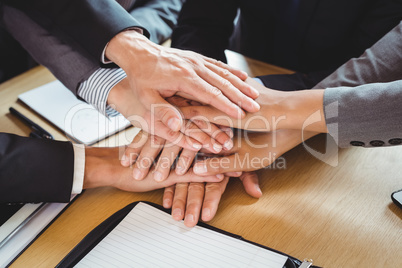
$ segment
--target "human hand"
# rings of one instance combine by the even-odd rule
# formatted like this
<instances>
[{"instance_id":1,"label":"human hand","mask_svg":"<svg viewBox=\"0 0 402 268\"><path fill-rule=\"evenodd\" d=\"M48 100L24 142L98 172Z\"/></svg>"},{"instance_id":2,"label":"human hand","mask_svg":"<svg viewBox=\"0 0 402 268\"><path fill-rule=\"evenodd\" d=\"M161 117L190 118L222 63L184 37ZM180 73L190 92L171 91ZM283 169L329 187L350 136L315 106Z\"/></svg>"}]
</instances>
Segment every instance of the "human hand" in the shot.
<instances>
[{"instance_id":1,"label":"human hand","mask_svg":"<svg viewBox=\"0 0 402 268\"><path fill-rule=\"evenodd\" d=\"M167 103L164 98L172 96L178 93L187 98L208 104L235 118L244 117L245 113L241 108L249 112L255 112L259 110L259 105L252 100L258 96L258 92L251 86L243 82L247 77L246 73L232 68L225 64L190 51L185 51L161 46L151 42L141 34L135 31L125 31L116 35L109 43L106 50L106 56L122 68L126 73L135 98L140 99L145 109L151 112L173 131L178 131L181 126L181 117L175 108ZM157 107L152 111L152 104L163 104L163 107Z\"/></svg>"},{"instance_id":2,"label":"human hand","mask_svg":"<svg viewBox=\"0 0 402 268\"><path fill-rule=\"evenodd\" d=\"M166 179L175 160L180 154L176 167L176 173L179 175L185 174L193 161L197 153L191 150L185 149L172 143L167 142L164 140L145 133L141 131L135 138L125 151L121 160L122 165L127 167L135 163L133 171L133 177L138 180L142 179L148 174L149 168L155 161L160 152L162 152L154 173L154 179L157 181L162 181ZM233 131L229 128L220 128L214 124L203 121L194 120L194 122L188 122L198 127L192 135L204 144L204 148L213 153L218 153L223 149L219 144L223 144L224 150L230 150L233 146L231 139L233 136ZM199 103L178 96L174 96L167 99L170 103L180 107ZM144 165L144 160L147 164Z\"/></svg>"},{"instance_id":3,"label":"human hand","mask_svg":"<svg viewBox=\"0 0 402 268\"><path fill-rule=\"evenodd\" d=\"M186 119L198 118L200 120L209 121L220 125L253 131L264 132L273 131L281 129L302 129L307 131L322 132L327 132L323 107L323 100L324 90L279 91L267 88L249 77L246 82L251 85L259 91L259 96L256 100L259 104L261 108L258 112L246 114L242 120L230 118L214 107L202 105L200 106L190 106L179 108Z\"/></svg>"},{"instance_id":4,"label":"human hand","mask_svg":"<svg viewBox=\"0 0 402 268\"><path fill-rule=\"evenodd\" d=\"M138 181L132 179L132 171L130 168L122 167L119 160L119 151L122 149L118 147L112 148L103 148L87 147L85 150L85 169L83 189L108 186L117 188L125 191L136 192L144 192L166 187L179 183L196 182L221 182L224 176L212 176L202 177L195 175L190 169L185 175L178 175L173 172L169 175L168 179L162 182L156 182L152 177L151 172L146 176L144 180Z\"/></svg>"},{"instance_id":5,"label":"human hand","mask_svg":"<svg viewBox=\"0 0 402 268\"><path fill-rule=\"evenodd\" d=\"M193 151L182 148L174 144L169 143L162 139L153 135L140 131L136 136L131 144L125 150L121 160L121 164L126 167L133 165L133 177L137 180L141 180L147 176L150 169L154 164L156 166L153 173L153 176L156 181L160 182L168 178L172 166L176 165L176 175L184 175L190 167L197 153ZM221 130L217 126L212 126L216 128L213 135L217 141L221 141L226 138L228 134ZM214 144L208 144L210 148L214 148L212 151L216 153L220 152L222 148ZM229 147L225 147L225 150L229 150L234 145L229 138L230 142ZM178 162L175 160L179 156Z\"/></svg>"},{"instance_id":6,"label":"human hand","mask_svg":"<svg viewBox=\"0 0 402 268\"><path fill-rule=\"evenodd\" d=\"M229 151L220 153L226 156L214 156L205 160L197 162L193 167L194 173L200 175L207 175L220 174L226 172L251 171L257 170L269 166L279 157L284 153L293 148L305 140L317 134L313 132L303 132L299 130L280 130L272 132L256 132L252 133L244 132L244 135L235 136L234 141L234 147Z\"/></svg>"},{"instance_id":7,"label":"human hand","mask_svg":"<svg viewBox=\"0 0 402 268\"><path fill-rule=\"evenodd\" d=\"M218 127L213 124L206 123L205 121L197 120L191 121L185 120L181 127L180 132L175 132L170 129L159 119L149 112L135 96L129 86L127 79L122 79L110 92L108 98L108 104L111 105L128 119L132 125L140 128L146 132L160 137L167 141L180 147L195 151L205 148L216 153L220 151L222 147L227 148L231 142L231 137L223 133ZM182 98L183 97L174 96L166 99L168 102L176 106L200 105L198 102Z\"/></svg>"},{"instance_id":8,"label":"human hand","mask_svg":"<svg viewBox=\"0 0 402 268\"><path fill-rule=\"evenodd\" d=\"M254 172L244 172L243 174L239 173L225 174L226 176L223 181L219 182L197 183L181 183L165 188L163 199L163 206L166 208L172 208L172 217L176 220L180 220L184 219L184 224L189 227L195 226L199 220L200 214L203 221L211 221L216 214L221 197L226 188L230 175L239 177L242 182L246 192L251 196L255 198L261 197L262 193L259 187L257 174Z\"/></svg>"}]
</instances>

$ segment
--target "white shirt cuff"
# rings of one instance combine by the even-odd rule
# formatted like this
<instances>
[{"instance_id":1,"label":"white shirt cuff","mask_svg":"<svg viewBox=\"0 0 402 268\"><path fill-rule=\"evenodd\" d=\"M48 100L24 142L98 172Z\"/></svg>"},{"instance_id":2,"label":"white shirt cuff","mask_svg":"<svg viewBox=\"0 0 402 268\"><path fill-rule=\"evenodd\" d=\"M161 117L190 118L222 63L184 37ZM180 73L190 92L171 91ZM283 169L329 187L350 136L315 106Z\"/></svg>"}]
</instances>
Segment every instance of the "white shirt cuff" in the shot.
<instances>
[{"instance_id":1,"label":"white shirt cuff","mask_svg":"<svg viewBox=\"0 0 402 268\"><path fill-rule=\"evenodd\" d=\"M74 156L74 174L73 179L72 194L79 194L82 192L84 179L85 165L85 146L82 144L73 144Z\"/></svg>"},{"instance_id":2,"label":"white shirt cuff","mask_svg":"<svg viewBox=\"0 0 402 268\"><path fill-rule=\"evenodd\" d=\"M108 47L109 42L108 42L105 47L102 53L101 57L101 61L103 64L107 64L114 63L105 57L107 56L105 55L107 47ZM136 27L132 27L134 28L129 28L123 31L134 30L142 34L143 34L143 29Z\"/></svg>"}]
</instances>

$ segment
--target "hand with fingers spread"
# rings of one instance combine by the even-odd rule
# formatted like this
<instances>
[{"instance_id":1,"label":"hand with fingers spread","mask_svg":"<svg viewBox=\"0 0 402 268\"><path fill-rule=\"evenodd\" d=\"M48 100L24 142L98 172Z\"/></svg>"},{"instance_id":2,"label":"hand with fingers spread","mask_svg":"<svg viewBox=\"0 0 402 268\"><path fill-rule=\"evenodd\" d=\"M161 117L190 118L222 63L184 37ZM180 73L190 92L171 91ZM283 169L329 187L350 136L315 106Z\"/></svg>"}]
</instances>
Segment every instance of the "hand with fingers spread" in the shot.
<instances>
[{"instance_id":1,"label":"hand with fingers spread","mask_svg":"<svg viewBox=\"0 0 402 268\"><path fill-rule=\"evenodd\" d=\"M254 101L258 102L261 108L258 112L252 113L247 113L245 117L240 120L226 115L214 107L204 105L180 107L182 113L186 119L196 118L215 123L220 125L253 131L266 132L282 129L295 129L319 132L323 133L328 132L325 121L323 104L324 90L277 91L267 88L254 80L249 78L245 81L259 91L259 97Z\"/></svg>"},{"instance_id":2,"label":"hand with fingers spread","mask_svg":"<svg viewBox=\"0 0 402 268\"><path fill-rule=\"evenodd\" d=\"M141 101L142 114L155 117L160 122L158 126L158 133L146 130L156 136L160 132L169 130L173 132L180 131L182 124L182 118L176 109L164 99L179 93L184 97L208 104L235 118L240 118L245 116L243 109L248 112L255 112L259 110L259 106L253 99L258 97L258 91L243 81L247 78L247 74L241 71L232 68L225 64L190 51L186 51L160 46L150 41L141 34L133 30L120 32L110 41L106 49L106 56L122 68L127 73L127 82L131 92L131 100L136 99ZM109 104L114 104L117 110L126 115L132 111L132 105L121 97L110 101ZM166 128L159 130L162 125Z\"/></svg>"},{"instance_id":3,"label":"hand with fingers spread","mask_svg":"<svg viewBox=\"0 0 402 268\"><path fill-rule=\"evenodd\" d=\"M186 173L195 158L198 151L190 150L185 146L186 142L182 140L188 141L188 135L192 137L202 144L204 149L212 153L218 153L222 150L229 150L233 147L233 143L231 139L233 136L233 132L231 128L221 127L211 123L199 120L186 121L187 136L181 136L173 142L166 141L153 135L148 136L148 134L142 131L135 137L133 141L126 150L122 158L122 165L126 167L135 164L133 175L135 179L140 180L146 176L152 163L154 163L158 155L161 154L158 161L155 172L154 177L156 181L162 181L166 179L175 160L180 155L176 167L176 173L179 175ZM169 103L179 107L191 105L199 105L199 103L179 96L173 96L167 99Z\"/></svg>"},{"instance_id":4,"label":"hand with fingers spread","mask_svg":"<svg viewBox=\"0 0 402 268\"><path fill-rule=\"evenodd\" d=\"M183 175L178 175L173 172L169 174L168 179L162 182L156 182L152 177L151 173L147 175L144 180L138 181L132 179L132 171L130 168L122 167L118 156L121 148L99 148L89 147L85 149L85 172L83 185L85 189L108 186L114 187L125 191L138 192L144 192L166 187L179 183L198 182L221 182L224 176L214 176L203 177L196 175L190 170ZM154 171L151 167L151 172Z\"/></svg>"},{"instance_id":5,"label":"hand with fingers spread","mask_svg":"<svg viewBox=\"0 0 402 268\"><path fill-rule=\"evenodd\" d=\"M154 166L153 176L156 181L160 182L166 180L171 172L171 168L175 166L175 171L177 175L182 175L186 173L190 167L197 153L191 150L184 149L174 144L167 142L163 139L153 135L140 131L136 136L131 144L125 150L121 160L121 164L126 167L133 165L133 177L137 180L142 180L147 176L150 169ZM225 140L229 137L226 133L215 126L214 135L217 142L221 142ZM218 153L223 149L217 143L213 144L209 144L207 151L214 153ZM228 147L223 150L228 150L232 148ZM230 142L231 147L234 144ZM179 156L178 160L175 159Z\"/></svg>"},{"instance_id":6,"label":"hand with fingers spread","mask_svg":"<svg viewBox=\"0 0 402 268\"><path fill-rule=\"evenodd\" d=\"M171 186L165 188L163 199L163 207L172 209L172 217L176 220L184 220L184 224L189 227L195 226L201 215L201 220L206 222L212 220L217 211L219 203L229 181L229 176L235 177L239 177L242 182L246 192L251 196L255 198L261 197L262 193L259 187L257 174L254 172L237 172L232 173L227 173L224 179L220 182L194 183L181 183Z\"/></svg>"},{"instance_id":7,"label":"hand with fingers spread","mask_svg":"<svg viewBox=\"0 0 402 268\"><path fill-rule=\"evenodd\" d=\"M173 131L168 127L156 116L155 116L143 106L139 99L135 98L131 89L129 88L127 79L124 79L114 87L110 92L108 98L108 104L113 106L121 113L135 126L140 128L146 132L155 135L176 145L190 150L197 151L204 147L206 147L216 152L217 148L220 148L231 138L221 139L221 143L212 137L211 136L213 133L211 128L210 133L200 130L196 123L185 119L181 124L180 131ZM164 113L163 110L167 108L167 105L155 104L155 110ZM215 150L210 144L215 144ZM115 103L123 104L121 105L112 105ZM197 124L201 125L203 122Z\"/></svg>"}]
</instances>

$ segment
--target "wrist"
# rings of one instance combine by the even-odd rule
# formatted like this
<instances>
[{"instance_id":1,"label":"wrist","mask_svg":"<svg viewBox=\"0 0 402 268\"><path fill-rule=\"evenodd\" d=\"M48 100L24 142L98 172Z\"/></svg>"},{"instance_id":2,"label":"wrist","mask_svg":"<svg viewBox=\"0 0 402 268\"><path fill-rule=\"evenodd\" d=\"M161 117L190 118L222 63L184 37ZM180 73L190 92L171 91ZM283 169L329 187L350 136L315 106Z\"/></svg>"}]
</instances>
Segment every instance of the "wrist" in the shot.
<instances>
[{"instance_id":1,"label":"wrist","mask_svg":"<svg viewBox=\"0 0 402 268\"><path fill-rule=\"evenodd\" d=\"M309 139L320 133L314 132L304 131L297 129L282 129L272 133L273 137L272 138L272 144L274 144L275 145L272 151L274 152L277 157L278 157L290 150Z\"/></svg>"},{"instance_id":2,"label":"wrist","mask_svg":"<svg viewBox=\"0 0 402 268\"><path fill-rule=\"evenodd\" d=\"M150 45L156 45L151 42L142 34L135 30L129 30L121 32L112 38L107 47L105 52L105 56L112 61L118 65L128 73L129 70L133 62L141 62L137 58L143 55L145 48Z\"/></svg>"},{"instance_id":3,"label":"wrist","mask_svg":"<svg viewBox=\"0 0 402 268\"><path fill-rule=\"evenodd\" d=\"M324 90L303 90L299 91L289 92L288 96L283 103L282 109L287 118L284 120L281 128L292 129L298 129L308 131L323 132L327 132L323 107Z\"/></svg>"},{"instance_id":4,"label":"wrist","mask_svg":"<svg viewBox=\"0 0 402 268\"><path fill-rule=\"evenodd\" d=\"M85 172L84 176L83 189L95 188L100 187L109 186L110 179L106 179L110 176L109 167L109 163L103 159L105 152L103 152L104 148L86 147L85 150L85 159L86 157L85 166Z\"/></svg>"},{"instance_id":5,"label":"wrist","mask_svg":"<svg viewBox=\"0 0 402 268\"><path fill-rule=\"evenodd\" d=\"M135 114L134 110L137 105L137 99L134 94L130 88L128 79L126 78L117 83L110 91L107 100L107 104L114 108L117 111L127 118L128 117Z\"/></svg>"}]
</instances>

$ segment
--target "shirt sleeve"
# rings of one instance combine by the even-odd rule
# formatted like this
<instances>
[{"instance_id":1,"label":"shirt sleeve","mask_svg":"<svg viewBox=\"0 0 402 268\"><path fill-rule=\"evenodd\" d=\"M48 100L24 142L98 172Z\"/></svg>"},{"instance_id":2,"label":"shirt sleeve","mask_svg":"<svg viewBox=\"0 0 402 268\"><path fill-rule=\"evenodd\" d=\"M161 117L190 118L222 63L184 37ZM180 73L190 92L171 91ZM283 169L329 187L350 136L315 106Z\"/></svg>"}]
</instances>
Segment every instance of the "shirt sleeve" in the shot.
<instances>
[{"instance_id":1,"label":"shirt sleeve","mask_svg":"<svg viewBox=\"0 0 402 268\"><path fill-rule=\"evenodd\" d=\"M253 78L253 79L262 85L264 85L264 84L260 78L257 77Z\"/></svg>"},{"instance_id":2,"label":"shirt sleeve","mask_svg":"<svg viewBox=\"0 0 402 268\"><path fill-rule=\"evenodd\" d=\"M100 68L94 72L87 80L80 84L78 91L78 95L82 98L87 102L95 107L98 111L104 115L110 116L114 116L120 114L109 106L107 104L107 100L111 89L122 80L126 78L126 74L123 69L117 68Z\"/></svg>"},{"instance_id":3,"label":"shirt sleeve","mask_svg":"<svg viewBox=\"0 0 402 268\"><path fill-rule=\"evenodd\" d=\"M74 156L74 173L73 177L72 194L79 194L82 192L83 186L85 167L85 146L82 144L73 144Z\"/></svg>"}]
</instances>

